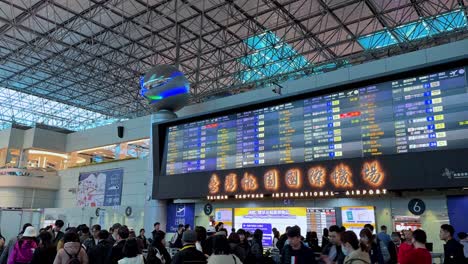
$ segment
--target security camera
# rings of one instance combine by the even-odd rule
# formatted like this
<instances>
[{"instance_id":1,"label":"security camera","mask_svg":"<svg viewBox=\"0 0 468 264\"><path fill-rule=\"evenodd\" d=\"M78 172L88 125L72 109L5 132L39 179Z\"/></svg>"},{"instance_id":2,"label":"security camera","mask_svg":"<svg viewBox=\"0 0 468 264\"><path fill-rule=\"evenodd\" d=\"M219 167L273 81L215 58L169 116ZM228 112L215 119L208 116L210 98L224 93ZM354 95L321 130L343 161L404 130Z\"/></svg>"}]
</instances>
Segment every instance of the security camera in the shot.
<instances>
[{"instance_id":1,"label":"security camera","mask_svg":"<svg viewBox=\"0 0 468 264\"><path fill-rule=\"evenodd\" d=\"M279 87L274 87L272 90L273 93L277 94L282 95L281 87L277 86Z\"/></svg>"},{"instance_id":2,"label":"security camera","mask_svg":"<svg viewBox=\"0 0 468 264\"><path fill-rule=\"evenodd\" d=\"M283 87L277 83L275 82L272 83L275 85L276 85L276 87L272 89L272 92L276 94L282 95L282 89Z\"/></svg>"}]
</instances>

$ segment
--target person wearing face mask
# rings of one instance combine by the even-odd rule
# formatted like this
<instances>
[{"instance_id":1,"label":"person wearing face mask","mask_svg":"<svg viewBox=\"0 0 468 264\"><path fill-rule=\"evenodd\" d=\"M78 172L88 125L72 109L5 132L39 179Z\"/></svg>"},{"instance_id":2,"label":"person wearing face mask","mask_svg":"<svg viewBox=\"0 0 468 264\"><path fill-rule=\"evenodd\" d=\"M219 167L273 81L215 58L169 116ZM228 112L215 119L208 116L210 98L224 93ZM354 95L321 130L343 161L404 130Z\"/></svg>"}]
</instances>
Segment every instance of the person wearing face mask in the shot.
<instances>
[{"instance_id":1,"label":"person wearing face mask","mask_svg":"<svg viewBox=\"0 0 468 264\"><path fill-rule=\"evenodd\" d=\"M359 242L359 241L356 235L353 231L347 231L341 234L341 249L344 255L346 256L344 260L344 264L370 264L371 262L369 254L366 250L367 246L363 242Z\"/></svg>"},{"instance_id":2,"label":"person wearing face mask","mask_svg":"<svg viewBox=\"0 0 468 264\"><path fill-rule=\"evenodd\" d=\"M414 247L407 254L403 255L403 259L400 259L400 264L432 264L432 259L431 255L425 246L427 239L426 233L422 230L418 229L413 232L412 241Z\"/></svg>"}]
</instances>

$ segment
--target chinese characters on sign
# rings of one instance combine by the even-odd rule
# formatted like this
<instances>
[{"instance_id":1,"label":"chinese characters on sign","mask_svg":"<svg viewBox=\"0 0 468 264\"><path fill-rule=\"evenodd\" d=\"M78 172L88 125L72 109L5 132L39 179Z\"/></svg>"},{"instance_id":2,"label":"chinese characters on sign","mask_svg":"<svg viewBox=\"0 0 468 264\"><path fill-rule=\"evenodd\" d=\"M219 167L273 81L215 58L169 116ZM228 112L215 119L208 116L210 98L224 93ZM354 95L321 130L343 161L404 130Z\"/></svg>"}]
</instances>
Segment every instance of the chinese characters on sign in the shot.
<instances>
[{"instance_id":1,"label":"chinese characters on sign","mask_svg":"<svg viewBox=\"0 0 468 264\"><path fill-rule=\"evenodd\" d=\"M376 161L367 163L365 163L363 167L362 174L363 180L370 184L374 186L380 186L384 178L384 173L381 169L379 163Z\"/></svg>"},{"instance_id":2,"label":"chinese characters on sign","mask_svg":"<svg viewBox=\"0 0 468 264\"><path fill-rule=\"evenodd\" d=\"M217 174L212 174L208 186L208 190L210 194L217 194L221 192L220 187L224 183L224 192L233 194L239 191L250 192L260 190L275 192L283 190L289 190L320 191L331 186L341 189L360 188L361 183L371 187L379 187L384 183L385 177L385 173L378 160L364 162L358 170L352 170L346 163L340 163L328 168L321 165L314 165L307 168L305 177L301 168L291 168L281 173L280 170L274 168L266 170L263 175L263 187L254 172L244 172L243 177L239 180L238 174L232 172L227 174L224 178L220 178ZM305 180L305 186L302 185ZM360 176L360 179L356 178Z\"/></svg>"},{"instance_id":3,"label":"chinese characters on sign","mask_svg":"<svg viewBox=\"0 0 468 264\"><path fill-rule=\"evenodd\" d=\"M245 174L244 172L244 176L241 181L241 186L244 191L253 191L257 190L258 186L256 177L255 176L251 174L246 172Z\"/></svg>"},{"instance_id":4,"label":"chinese characters on sign","mask_svg":"<svg viewBox=\"0 0 468 264\"><path fill-rule=\"evenodd\" d=\"M212 174L211 178L210 179L208 187L209 189L209 193L211 194L215 194L219 192L220 181L218 176L216 174Z\"/></svg>"},{"instance_id":5,"label":"chinese characters on sign","mask_svg":"<svg viewBox=\"0 0 468 264\"><path fill-rule=\"evenodd\" d=\"M353 184L351 180L352 175L351 171L348 166L344 165L345 164L341 164L337 166L336 166L332 173L331 174L331 180L334 186L337 187L341 188L348 187L353 187Z\"/></svg>"},{"instance_id":6,"label":"chinese characters on sign","mask_svg":"<svg viewBox=\"0 0 468 264\"><path fill-rule=\"evenodd\" d=\"M279 172L277 170L273 169L268 171L264 174L264 181L265 189L267 190L274 191L278 190L279 186L278 179Z\"/></svg>"},{"instance_id":7,"label":"chinese characters on sign","mask_svg":"<svg viewBox=\"0 0 468 264\"><path fill-rule=\"evenodd\" d=\"M312 187L317 187L319 188L324 186L325 184L326 171L325 168L318 166L317 167L313 167L308 170L308 178L309 182Z\"/></svg>"},{"instance_id":8,"label":"chinese characters on sign","mask_svg":"<svg viewBox=\"0 0 468 264\"><path fill-rule=\"evenodd\" d=\"M237 191L237 176L235 173L231 173L226 176L224 187L225 185L225 191L231 193Z\"/></svg>"},{"instance_id":9,"label":"chinese characters on sign","mask_svg":"<svg viewBox=\"0 0 468 264\"><path fill-rule=\"evenodd\" d=\"M285 181L288 188L294 189L298 189L302 186L301 177L301 171L298 169L291 169L286 172L286 174Z\"/></svg>"}]
</instances>

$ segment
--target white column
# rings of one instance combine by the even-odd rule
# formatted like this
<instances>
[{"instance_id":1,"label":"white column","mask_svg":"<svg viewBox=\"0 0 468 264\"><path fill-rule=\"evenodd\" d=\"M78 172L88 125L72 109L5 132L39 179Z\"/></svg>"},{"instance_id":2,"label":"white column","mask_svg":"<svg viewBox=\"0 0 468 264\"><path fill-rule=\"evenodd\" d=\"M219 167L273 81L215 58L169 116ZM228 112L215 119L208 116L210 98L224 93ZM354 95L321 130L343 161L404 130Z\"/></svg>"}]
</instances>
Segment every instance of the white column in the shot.
<instances>
[{"instance_id":1,"label":"white column","mask_svg":"<svg viewBox=\"0 0 468 264\"><path fill-rule=\"evenodd\" d=\"M153 224L160 221L162 230L166 230L166 216L166 200L152 200L153 185L154 183L153 179L154 175L153 168L153 159L152 140L153 142L152 133L152 125L151 128L151 148L148 165L149 167L148 172L146 179L146 198L144 210L145 210L144 217L144 226L146 231L147 237L151 237L151 233L153 229ZM165 110L160 110L160 111L152 115L151 122L153 124L168 120L173 119L177 117L173 112Z\"/></svg>"}]
</instances>

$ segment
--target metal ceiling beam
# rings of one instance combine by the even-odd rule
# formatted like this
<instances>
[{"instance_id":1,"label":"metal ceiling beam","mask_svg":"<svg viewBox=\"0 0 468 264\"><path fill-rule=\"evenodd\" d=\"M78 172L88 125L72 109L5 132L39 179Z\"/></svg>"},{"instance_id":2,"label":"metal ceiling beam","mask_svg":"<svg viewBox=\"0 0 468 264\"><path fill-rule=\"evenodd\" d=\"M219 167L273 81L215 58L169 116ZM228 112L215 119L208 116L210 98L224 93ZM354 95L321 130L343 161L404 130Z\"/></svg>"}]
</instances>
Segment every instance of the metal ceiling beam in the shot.
<instances>
[{"instance_id":1,"label":"metal ceiling beam","mask_svg":"<svg viewBox=\"0 0 468 264\"><path fill-rule=\"evenodd\" d=\"M311 45L311 46L316 48L323 53L324 57L331 60L338 56L324 43L318 38L316 34L312 33L308 28L303 25L301 21L294 16L281 4L275 0L263 0L264 3L268 5L270 3L274 4L275 9L280 11L286 15L287 19L291 20L299 29L300 34L304 37L304 40L308 41ZM313 42L310 41L312 38Z\"/></svg>"}]
</instances>

